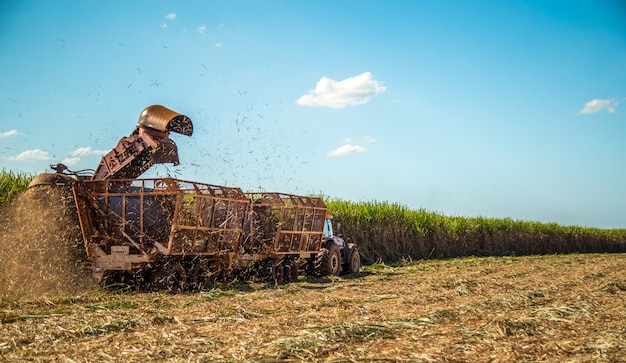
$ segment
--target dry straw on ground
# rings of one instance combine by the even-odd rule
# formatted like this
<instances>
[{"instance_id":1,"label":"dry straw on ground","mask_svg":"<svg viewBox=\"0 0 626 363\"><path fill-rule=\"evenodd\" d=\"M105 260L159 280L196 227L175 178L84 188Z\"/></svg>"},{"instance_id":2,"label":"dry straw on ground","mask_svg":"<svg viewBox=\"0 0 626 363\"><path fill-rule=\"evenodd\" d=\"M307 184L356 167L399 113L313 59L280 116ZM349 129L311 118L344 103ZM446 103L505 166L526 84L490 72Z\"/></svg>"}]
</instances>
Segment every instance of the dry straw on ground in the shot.
<instances>
[{"instance_id":1,"label":"dry straw on ground","mask_svg":"<svg viewBox=\"0 0 626 363\"><path fill-rule=\"evenodd\" d=\"M411 263L392 268L384 265L373 265L357 276L327 280L306 280L276 287L243 283L199 293L180 295L96 291L28 301L3 301L0 305L0 360L58 362L119 361L129 362L290 361L321 361L502 362L521 361L570 362L624 362L626 355L626 256L622 254L607 255L561 255L534 257L469 258Z\"/></svg>"}]
</instances>

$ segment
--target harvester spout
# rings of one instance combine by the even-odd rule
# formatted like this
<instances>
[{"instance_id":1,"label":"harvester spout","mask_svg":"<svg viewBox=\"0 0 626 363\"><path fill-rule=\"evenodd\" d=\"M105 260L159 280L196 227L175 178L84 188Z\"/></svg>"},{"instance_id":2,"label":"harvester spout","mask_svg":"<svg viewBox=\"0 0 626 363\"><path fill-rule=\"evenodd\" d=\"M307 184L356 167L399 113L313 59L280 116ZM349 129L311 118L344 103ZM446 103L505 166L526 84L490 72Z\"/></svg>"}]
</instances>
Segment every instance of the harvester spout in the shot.
<instances>
[{"instance_id":1,"label":"harvester spout","mask_svg":"<svg viewBox=\"0 0 626 363\"><path fill-rule=\"evenodd\" d=\"M176 144L169 137L170 132L179 133L190 137L193 132L193 125L190 118L160 105L153 105L144 109L140 115L137 128L130 136L121 138L116 147L104 156L90 180L121 179L133 179L138 177L154 164L172 163L177 166L179 162Z\"/></svg>"},{"instance_id":2,"label":"harvester spout","mask_svg":"<svg viewBox=\"0 0 626 363\"><path fill-rule=\"evenodd\" d=\"M161 131L169 131L179 133L190 137L193 133L193 125L190 119L186 116L178 113L163 106L157 105L153 105L146 108L141 112L138 123L141 126Z\"/></svg>"}]
</instances>

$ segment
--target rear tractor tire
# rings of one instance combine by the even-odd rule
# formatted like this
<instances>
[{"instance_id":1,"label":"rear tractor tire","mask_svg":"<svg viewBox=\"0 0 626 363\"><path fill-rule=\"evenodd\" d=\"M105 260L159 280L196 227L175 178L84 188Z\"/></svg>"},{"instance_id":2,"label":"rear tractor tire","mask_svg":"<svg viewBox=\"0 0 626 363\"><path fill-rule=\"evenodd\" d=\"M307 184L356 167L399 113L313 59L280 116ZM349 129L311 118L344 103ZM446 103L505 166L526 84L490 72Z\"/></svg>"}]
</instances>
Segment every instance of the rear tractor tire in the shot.
<instances>
[{"instance_id":1,"label":"rear tractor tire","mask_svg":"<svg viewBox=\"0 0 626 363\"><path fill-rule=\"evenodd\" d=\"M318 255L319 269L321 276L339 276L342 270L341 255L340 250L334 242L327 242L321 250Z\"/></svg>"}]
</instances>

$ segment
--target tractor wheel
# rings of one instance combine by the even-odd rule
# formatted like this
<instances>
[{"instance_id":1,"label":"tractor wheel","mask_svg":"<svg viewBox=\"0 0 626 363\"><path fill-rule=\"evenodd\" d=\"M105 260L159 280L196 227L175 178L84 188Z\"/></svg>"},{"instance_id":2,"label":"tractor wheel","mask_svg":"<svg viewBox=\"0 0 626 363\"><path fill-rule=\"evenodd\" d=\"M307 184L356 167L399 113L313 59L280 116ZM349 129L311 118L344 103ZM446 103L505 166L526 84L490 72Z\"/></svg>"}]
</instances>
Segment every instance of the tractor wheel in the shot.
<instances>
[{"instance_id":1,"label":"tractor wheel","mask_svg":"<svg viewBox=\"0 0 626 363\"><path fill-rule=\"evenodd\" d=\"M358 273L360 269L361 265L360 255L357 246L352 246L347 248L349 248L348 257L344 266L344 272L347 274Z\"/></svg>"},{"instance_id":2,"label":"tractor wheel","mask_svg":"<svg viewBox=\"0 0 626 363\"><path fill-rule=\"evenodd\" d=\"M341 266L342 268L340 250L334 242L330 242L325 244L318 255L320 272L321 276L339 276L341 272Z\"/></svg>"}]
</instances>

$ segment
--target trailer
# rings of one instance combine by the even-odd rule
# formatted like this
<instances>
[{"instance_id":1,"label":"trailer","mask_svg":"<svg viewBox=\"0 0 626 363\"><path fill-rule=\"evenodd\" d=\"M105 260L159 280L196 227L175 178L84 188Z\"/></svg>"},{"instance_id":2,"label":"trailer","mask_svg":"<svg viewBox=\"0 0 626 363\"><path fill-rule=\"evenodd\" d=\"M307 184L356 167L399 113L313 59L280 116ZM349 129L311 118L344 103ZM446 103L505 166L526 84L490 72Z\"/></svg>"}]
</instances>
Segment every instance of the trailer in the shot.
<instances>
[{"instance_id":1,"label":"trailer","mask_svg":"<svg viewBox=\"0 0 626 363\"><path fill-rule=\"evenodd\" d=\"M360 256L356 245L347 243L333 232L331 217L321 198L274 192L248 193L236 188L170 178L138 178L152 165L160 163L179 163L177 147L169 137L170 131L191 136L194 126L188 117L159 105L147 107L140 115L138 126L130 136L122 138L116 147L104 156L93 174L73 173L61 164L51 165L56 172L37 176L29 187L44 185L71 188L74 198L88 262L96 279L104 283L117 279L131 279L144 288L169 291L200 290L212 283L239 275L252 273L275 283L296 281L300 273L323 276L359 272Z\"/></svg>"}]
</instances>

